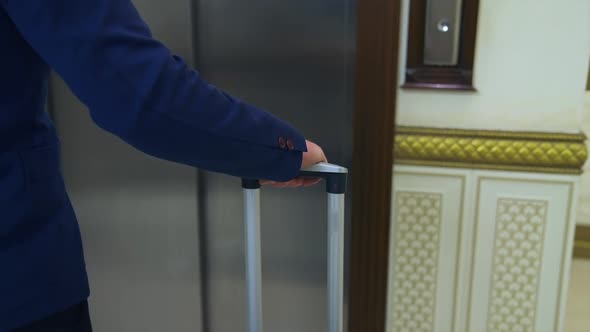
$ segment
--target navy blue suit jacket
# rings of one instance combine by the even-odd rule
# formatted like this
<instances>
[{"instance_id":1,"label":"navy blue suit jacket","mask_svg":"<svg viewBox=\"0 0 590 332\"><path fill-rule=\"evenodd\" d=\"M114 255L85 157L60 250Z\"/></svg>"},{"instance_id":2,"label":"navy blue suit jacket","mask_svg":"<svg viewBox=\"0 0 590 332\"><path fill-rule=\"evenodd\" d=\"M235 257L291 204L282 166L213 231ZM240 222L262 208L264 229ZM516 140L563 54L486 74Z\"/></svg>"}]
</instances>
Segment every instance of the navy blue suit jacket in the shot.
<instances>
[{"instance_id":1,"label":"navy blue suit jacket","mask_svg":"<svg viewBox=\"0 0 590 332\"><path fill-rule=\"evenodd\" d=\"M99 126L144 152L160 158L235 176L283 181L295 177L301 164L302 153L305 149L305 140L294 128L266 112L239 101L206 82L180 59L152 37L149 30L129 0L0 0L0 331L6 331L44 317L85 299L89 293L78 225L66 193L60 168L59 143L53 126L45 110L48 75L51 67L61 76L80 100L87 105L93 119Z\"/></svg>"}]
</instances>

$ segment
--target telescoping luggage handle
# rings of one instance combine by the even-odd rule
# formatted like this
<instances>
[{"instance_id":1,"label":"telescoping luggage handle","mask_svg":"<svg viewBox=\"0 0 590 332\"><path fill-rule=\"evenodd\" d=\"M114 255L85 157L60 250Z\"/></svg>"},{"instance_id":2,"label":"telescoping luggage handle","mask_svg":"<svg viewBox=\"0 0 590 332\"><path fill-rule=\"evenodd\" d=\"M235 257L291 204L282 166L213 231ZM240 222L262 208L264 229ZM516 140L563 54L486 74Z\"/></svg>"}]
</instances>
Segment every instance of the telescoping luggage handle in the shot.
<instances>
[{"instance_id":1,"label":"telescoping luggage handle","mask_svg":"<svg viewBox=\"0 0 590 332\"><path fill-rule=\"evenodd\" d=\"M299 177L310 177L323 178L326 182L326 190L328 197L328 280L328 332L342 332L343 290L343 262L344 240L344 196L346 189L346 181L348 170L343 167L327 163L319 163L309 168L303 169L299 172ZM248 332L262 332L261 268L260 227L260 185L258 180L242 179L242 186L244 193L245 248L247 295Z\"/></svg>"}]
</instances>

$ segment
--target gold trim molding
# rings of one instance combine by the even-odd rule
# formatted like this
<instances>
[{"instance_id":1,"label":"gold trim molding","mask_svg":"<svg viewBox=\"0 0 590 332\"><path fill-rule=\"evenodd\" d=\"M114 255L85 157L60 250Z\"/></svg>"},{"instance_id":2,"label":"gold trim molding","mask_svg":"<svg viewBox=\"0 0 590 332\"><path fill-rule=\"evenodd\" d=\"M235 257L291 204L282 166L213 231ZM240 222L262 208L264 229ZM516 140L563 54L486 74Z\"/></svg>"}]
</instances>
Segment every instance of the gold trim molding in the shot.
<instances>
[{"instance_id":1,"label":"gold trim molding","mask_svg":"<svg viewBox=\"0 0 590 332\"><path fill-rule=\"evenodd\" d=\"M575 134L559 133L522 132L475 130L411 127L399 126L396 130L394 153L396 164L450 167L550 173L571 174L581 174L583 166L588 156L588 152L585 144L586 136L582 133Z\"/></svg>"},{"instance_id":2,"label":"gold trim molding","mask_svg":"<svg viewBox=\"0 0 590 332\"><path fill-rule=\"evenodd\" d=\"M577 225L576 230L574 242L574 246L573 253L574 257L590 258L590 226L584 225Z\"/></svg>"}]
</instances>

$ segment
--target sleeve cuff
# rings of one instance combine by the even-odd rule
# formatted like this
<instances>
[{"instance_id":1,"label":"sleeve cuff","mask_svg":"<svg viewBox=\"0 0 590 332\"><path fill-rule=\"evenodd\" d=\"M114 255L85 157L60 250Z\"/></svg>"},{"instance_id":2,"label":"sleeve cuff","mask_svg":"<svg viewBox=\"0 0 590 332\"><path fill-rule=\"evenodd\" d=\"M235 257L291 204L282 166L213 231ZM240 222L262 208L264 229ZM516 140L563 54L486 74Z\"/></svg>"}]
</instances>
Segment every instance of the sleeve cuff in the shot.
<instances>
[{"instance_id":1,"label":"sleeve cuff","mask_svg":"<svg viewBox=\"0 0 590 332\"><path fill-rule=\"evenodd\" d=\"M278 127L275 131L275 146L280 149L291 151L307 152L307 147L305 138L295 129L287 123L281 121L282 125Z\"/></svg>"}]
</instances>

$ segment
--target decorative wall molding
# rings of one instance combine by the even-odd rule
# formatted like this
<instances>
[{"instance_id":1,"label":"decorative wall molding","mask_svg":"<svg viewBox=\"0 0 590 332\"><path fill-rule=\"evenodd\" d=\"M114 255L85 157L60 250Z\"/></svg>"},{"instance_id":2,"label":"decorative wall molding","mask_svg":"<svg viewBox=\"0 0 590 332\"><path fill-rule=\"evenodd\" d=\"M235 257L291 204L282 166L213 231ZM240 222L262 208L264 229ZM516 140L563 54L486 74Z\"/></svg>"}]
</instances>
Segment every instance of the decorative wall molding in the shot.
<instances>
[{"instance_id":1,"label":"decorative wall molding","mask_svg":"<svg viewBox=\"0 0 590 332\"><path fill-rule=\"evenodd\" d=\"M446 170L431 172L421 169L412 170L410 166L395 166L395 182L392 200L392 226L390 230L391 244L389 258L387 332L417 331L428 332L461 331L461 327L456 326L456 316L464 314L459 307L462 303L458 298L459 294L466 292L466 287L460 287L467 281L459 279L460 263L462 248L462 227L467 196L467 178L463 171Z\"/></svg>"},{"instance_id":2,"label":"decorative wall molding","mask_svg":"<svg viewBox=\"0 0 590 332\"><path fill-rule=\"evenodd\" d=\"M474 253L471 262L469 300L467 307L467 331L521 331L541 332L552 326L551 331L563 332L564 309L569 279L567 274L571 260L575 219L575 207L576 177L563 175L509 173L475 171L477 175L475 221L472 241ZM498 302L498 278L508 287L508 304ZM509 249L507 258L499 257L501 248ZM517 311L515 307L533 310ZM481 289L489 289L487 294L482 294ZM520 267L524 271L516 271L514 267ZM512 240L509 246L505 236ZM511 310L502 312L503 307Z\"/></svg>"},{"instance_id":3,"label":"decorative wall molding","mask_svg":"<svg viewBox=\"0 0 590 332\"><path fill-rule=\"evenodd\" d=\"M497 170L568 174L581 174L583 166L588 156L588 152L585 144L586 136L582 133L577 134L498 131L451 129L398 126L396 132L394 149L395 163L399 164Z\"/></svg>"},{"instance_id":4,"label":"decorative wall molding","mask_svg":"<svg viewBox=\"0 0 590 332\"><path fill-rule=\"evenodd\" d=\"M574 245L575 216L579 179L578 175L533 173L408 165L393 165L394 172L389 260L387 326L387 332L413 331L436 332L473 331L497 332L502 331L563 332L570 267ZM579 231L575 239L581 244L580 236L586 236Z\"/></svg>"},{"instance_id":5,"label":"decorative wall molding","mask_svg":"<svg viewBox=\"0 0 590 332\"><path fill-rule=\"evenodd\" d=\"M396 198L396 234L394 242L394 253L397 263L394 268L394 276L392 302L392 331L423 331L428 332L435 331L434 317L437 274L440 232L442 215L442 194L430 193L399 191Z\"/></svg>"},{"instance_id":6,"label":"decorative wall molding","mask_svg":"<svg viewBox=\"0 0 590 332\"><path fill-rule=\"evenodd\" d=\"M500 198L497 203L496 222L496 233L494 246L492 283L488 313L488 324L487 331L534 331L538 288L543 252L544 227L546 222L547 201L539 201L524 199Z\"/></svg>"}]
</instances>

